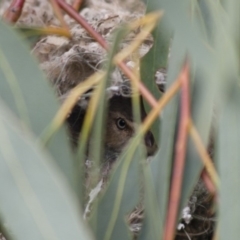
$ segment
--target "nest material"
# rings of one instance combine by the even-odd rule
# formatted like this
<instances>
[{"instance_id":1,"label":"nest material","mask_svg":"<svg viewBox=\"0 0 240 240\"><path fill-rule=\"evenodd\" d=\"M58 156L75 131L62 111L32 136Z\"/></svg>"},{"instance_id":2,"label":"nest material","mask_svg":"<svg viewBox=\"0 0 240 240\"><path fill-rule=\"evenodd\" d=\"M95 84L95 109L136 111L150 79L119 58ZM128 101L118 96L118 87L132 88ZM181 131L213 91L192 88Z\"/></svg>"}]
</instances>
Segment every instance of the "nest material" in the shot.
<instances>
[{"instance_id":1,"label":"nest material","mask_svg":"<svg viewBox=\"0 0 240 240\"><path fill-rule=\"evenodd\" d=\"M54 86L59 96L65 95L70 90L79 83L83 81L95 72L102 68L103 64L107 59L106 51L74 20L67 15L63 15L65 20L70 29L72 35L72 39L68 39L64 37L54 36L49 36L41 38L35 45L32 51L40 63L40 67ZM106 41L110 46L112 41L112 34L115 29L123 23L127 23L134 20L138 19L143 16L145 9L144 4L139 0L117 1L110 1L107 3L103 1L92 0L87 2L87 6L80 13L86 20ZM55 16L51 5L48 0L26 0L21 16L18 20L17 25L36 27L41 27L52 26L59 27L60 23ZM111 79L111 86L122 86L125 82L126 77L117 68L113 73ZM148 52L151 47L153 42L151 36L139 47L138 55L142 57ZM136 29L128 34L120 46L120 49L128 45L134 38L138 34L140 29ZM10 0L5 0L0 5L0 15L2 15L10 4ZM159 83L159 78L164 80L160 80L161 90L165 80L165 75L158 71L156 74L157 83ZM134 64L130 56L126 64L131 67ZM72 5L73 0L66 1Z\"/></svg>"},{"instance_id":2,"label":"nest material","mask_svg":"<svg viewBox=\"0 0 240 240\"><path fill-rule=\"evenodd\" d=\"M181 226L177 231L175 240L189 240L187 239L196 240L211 240L213 236L213 232L215 223L215 220L213 208L213 196L211 196L204 185L204 183L200 180L194 190L189 200L186 208L189 210L187 217L184 213L180 222Z\"/></svg>"},{"instance_id":3,"label":"nest material","mask_svg":"<svg viewBox=\"0 0 240 240\"><path fill-rule=\"evenodd\" d=\"M64 19L69 27L72 35L72 39L56 36L50 36L44 37L37 42L32 51L39 61L41 69L45 72L49 80L52 82L60 96L65 94L80 82L84 81L88 77L101 68L106 59L106 51L74 20L67 15L64 15ZM106 41L110 46L112 39L112 33L120 24L129 22L137 19L143 16L145 10L142 1L114 1L110 4L103 1L93 0L88 2L87 7L83 9L80 13L86 20ZM22 14L17 23L19 25L38 27L55 26L61 26L58 20L54 15L52 7L49 1L45 0L27 0L24 6ZM152 44L151 36L148 41L140 47L139 52L140 57L147 53ZM124 48L136 35L139 31L139 29L131 32L121 44L120 48ZM123 81L122 74L112 74L111 85L119 85ZM9 5L10 1L6 0L0 5L1 9L0 13L3 14L6 9ZM72 3L74 0L69 0L68 3Z\"/></svg>"},{"instance_id":4,"label":"nest material","mask_svg":"<svg viewBox=\"0 0 240 240\"><path fill-rule=\"evenodd\" d=\"M67 39L63 37L53 36L48 36L43 38L37 42L33 50L33 54L39 59L41 69L46 73L48 78L54 85L59 95L65 94L80 82L84 81L88 77L101 68L106 59L106 51L74 20L65 14L64 18L72 34L72 39ZM131 8L126 8L128 1L108 3L101 1L94 0L87 3L88 7L84 8L80 13L93 28L111 45L111 34L121 23L125 23L140 18L144 12L144 7L142 1L130 1ZM60 26L59 22L54 15L53 10L49 1L43 0L27 0L24 6L22 14L17 23L19 25L43 27L48 26ZM122 43L120 47L122 48L128 44L136 35L139 30L132 31ZM149 50L152 45L148 43L140 46L139 53L141 57ZM123 80L114 73L112 81L112 85L117 85ZM9 5L9 1L2 2L1 13L2 15ZM71 3L74 1L67 1Z\"/></svg>"}]
</instances>

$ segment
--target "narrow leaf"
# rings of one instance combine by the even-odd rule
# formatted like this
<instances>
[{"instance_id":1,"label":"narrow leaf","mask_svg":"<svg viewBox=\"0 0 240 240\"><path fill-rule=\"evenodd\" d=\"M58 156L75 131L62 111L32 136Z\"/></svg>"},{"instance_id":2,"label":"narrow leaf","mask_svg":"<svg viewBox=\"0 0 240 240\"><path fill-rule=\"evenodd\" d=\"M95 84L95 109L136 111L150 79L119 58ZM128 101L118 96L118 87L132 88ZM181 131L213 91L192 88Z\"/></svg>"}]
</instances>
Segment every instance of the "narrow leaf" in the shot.
<instances>
[{"instance_id":1,"label":"narrow leaf","mask_svg":"<svg viewBox=\"0 0 240 240\"><path fill-rule=\"evenodd\" d=\"M59 170L47 152L43 150L34 137L30 135L28 129L20 127L17 121L0 101L0 130L1 134L0 139L0 209L2 226L7 226L7 231L12 239L22 239L26 240L39 239L91 239L89 233L80 216L81 212L78 207L77 200L65 178Z\"/></svg>"},{"instance_id":2,"label":"narrow leaf","mask_svg":"<svg viewBox=\"0 0 240 240\"><path fill-rule=\"evenodd\" d=\"M33 132L39 137L46 127L51 121L57 111L58 107L57 101L52 90L40 70L38 69L36 61L30 55L30 51L25 45L20 36L8 27L2 22L0 22L0 80L0 96L4 102L16 115L20 117L24 125L28 126ZM72 159L66 136L62 128L51 140L47 147L71 183L73 185L73 168L71 159Z\"/></svg>"}]
</instances>

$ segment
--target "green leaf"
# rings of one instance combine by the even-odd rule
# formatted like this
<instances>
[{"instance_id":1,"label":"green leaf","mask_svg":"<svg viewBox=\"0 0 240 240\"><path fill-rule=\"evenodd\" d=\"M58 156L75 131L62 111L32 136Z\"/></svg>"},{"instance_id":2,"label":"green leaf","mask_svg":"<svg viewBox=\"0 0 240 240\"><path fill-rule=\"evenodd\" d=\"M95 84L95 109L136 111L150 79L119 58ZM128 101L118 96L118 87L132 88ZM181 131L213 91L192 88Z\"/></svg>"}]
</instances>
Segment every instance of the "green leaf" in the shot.
<instances>
[{"instance_id":1,"label":"green leaf","mask_svg":"<svg viewBox=\"0 0 240 240\"><path fill-rule=\"evenodd\" d=\"M138 240L147 240L158 239L160 238L158 237L163 235L163 229L162 227L164 226L163 221L163 217L160 213L154 184L153 177L151 173L150 165L148 164L143 164L144 188L144 218L142 224L143 224L141 230Z\"/></svg>"},{"instance_id":2,"label":"green leaf","mask_svg":"<svg viewBox=\"0 0 240 240\"><path fill-rule=\"evenodd\" d=\"M36 45L36 43L40 38L42 34L41 33L38 29L22 27L16 27L15 29L21 33L24 39L25 39L32 45L30 46L34 46L35 43Z\"/></svg>"},{"instance_id":3,"label":"green leaf","mask_svg":"<svg viewBox=\"0 0 240 240\"><path fill-rule=\"evenodd\" d=\"M129 144L127 150L123 154L121 158L116 161L120 161L119 162L117 167L103 196L96 205L94 211L94 217L92 223L94 229L95 235L98 239L110 240L111 239L131 239L130 234L128 227L125 222L126 215L130 213L138 203L139 199L140 175L140 165L145 155L142 151L143 148L141 144L139 144L139 137L132 140Z\"/></svg>"},{"instance_id":4,"label":"green leaf","mask_svg":"<svg viewBox=\"0 0 240 240\"><path fill-rule=\"evenodd\" d=\"M166 21L165 16L163 16L163 17L159 22L154 30L152 36L153 34L154 41L153 46L150 50L143 58L141 62L141 78L146 85L156 98L158 99L160 94L155 82L155 75L156 71L160 68L165 68L167 67L169 52L171 34ZM156 11L158 9L160 10L159 6L156 7L153 1L149 2L148 6L147 4L147 9L146 13L148 13L152 11Z\"/></svg>"},{"instance_id":5,"label":"green leaf","mask_svg":"<svg viewBox=\"0 0 240 240\"><path fill-rule=\"evenodd\" d=\"M26 240L39 239L92 239L88 231L80 216L81 212L78 206L77 200L63 174L60 172L48 153L37 143L36 138L30 135L29 129L21 127L18 121L3 104L1 100L0 105L0 202L1 222L3 227L6 226L8 235L13 239L22 239Z\"/></svg>"},{"instance_id":6,"label":"green leaf","mask_svg":"<svg viewBox=\"0 0 240 240\"><path fill-rule=\"evenodd\" d=\"M182 49L181 51L188 54L186 57L191 61L191 67L195 67L200 74L201 77L197 80L192 78L193 89L194 93L191 94L192 99L191 101L192 111L191 113L195 124L205 144L207 143L209 137L210 127L212 117L214 96L217 80L214 76L213 81L209 81L213 76L212 70L215 58L213 56L209 48L207 48L208 44L205 33L200 28L198 22L189 20L188 10L190 1L182 1L164 0L159 3L159 7L163 8L170 28L172 29L178 45L176 48ZM186 165L184 175L182 195L179 213L186 203L196 183L202 168L202 164L195 150L191 145L188 145L186 158ZM164 155L160 155L163 160L168 159ZM168 121L172 121L170 116L167 116ZM162 148L167 149L163 144L162 142ZM169 54L174 57L174 52ZM166 138L167 133L162 135ZM154 4L158 4L156 0ZM169 68L172 66L169 63ZM164 125L162 129L165 129ZM171 72L170 69L168 74Z\"/></svg>"},{"instance_id":7,"label":"green leaf","mask_svg":"<svg viewBox=\"0 0 240 240\"><path fill-rule=\"evenodd\" d=\"M115 31L113 42L111 49L111 50L108 55L108 60L105 67L106 72L106 76L105 77L101 82L98 87L100 91L98 104L96 112L96 117L97 121L94 122L93 130L94 128L93 137L95 139L99 139L103 140L104 133L104 127L103 127L106 121L106 114L107 98L107 94L105 90L110 84L110 79L113 68L113 58L117 51L119 47L120 42L126 33L127 28L124 26ZM99 163L102 155L103 141L93 141L92 154L93 152L92 156L95 162Z\"/></svg>"},{"instance_id":8,"label":"green leaf","mask_svg":"<svg viewBox=\"0 0 240 240\"><path fill-rule=\"evenodd\" d=\"M164 223L165 216L168 203L168 195L170 184L170 178L173 158L175 139L175 133L177 118L178 105L179 99L177 94L169 103L164 110L163 114L160 139L160 144L159 142L160 149L159 151L151 163L151 167L155 185L157 198L158 203L160 212L161 220L162 218L161 224L165 224ZM172 53L172 57L170 58L168 71L167 76L167 90L178 76L182 66L185 55L185 48L179 48L179 41L178 37L173 38ZM162 225L160 229L164 229ZM163 233L160 234L163 236Z\"/></svg>"},{"instance_id":9,"label":"green leaf","mask_svg":"<svg viewBox=\"0 0 240 240\"><path fill-rule=\"evenodd\" d=\"M53 118L58 109L59 106L53 92L43 74L38 68L36 61L30 55L30 51L22 40L20 36L2 22L0 22L0 80L0 96L8 107L21 119L22 123L31 129L38 138ZM49 142L47 148L50 152L68 178L73 186L73 166L71 154L65 132L62 128Z\"/></svg>"},{"instance_id":10,"label":"green leaf","mask_svg":"<svg viewBox=\"0 0 240 240\"><path fill-rule=\"evenodd\" d=\"M240 234L240 230L238 222L240 221L240 204L239 206L240 190L239 186L240 178L239 170L240 168L240 127L239 129L240 115L239 107L240 101L240 92L239 85L232 85L232 89L228 93L228 97L227 102L220 116L219 131L217 150L218 159L218 163L221 181L220 189L219 206L219 239L238 239Z\"/></svg>"},{"instance_id":11,"label":"green leaf","mask_svg":"<svg viewBox=\"0 0 240 240\"><path fill-rule=\"evenodd\" d=\"M161 95L156 83L155 78L156 71L161 68L166 69L168 61L169 52L170 44L170 31L168 30L165 17L163 17L157 25L152 34L154 41L153 45L149 52L145 55L141 61L141 79L156 99L159 99ZM160 122L158 118L152 125L151 129L157 142L159 139L159 132ZM156 10L150 3L147 8L147 13ZM151 108L148 103L144 99L144 105L148 113Z\"/></svg>"}]
</instances>

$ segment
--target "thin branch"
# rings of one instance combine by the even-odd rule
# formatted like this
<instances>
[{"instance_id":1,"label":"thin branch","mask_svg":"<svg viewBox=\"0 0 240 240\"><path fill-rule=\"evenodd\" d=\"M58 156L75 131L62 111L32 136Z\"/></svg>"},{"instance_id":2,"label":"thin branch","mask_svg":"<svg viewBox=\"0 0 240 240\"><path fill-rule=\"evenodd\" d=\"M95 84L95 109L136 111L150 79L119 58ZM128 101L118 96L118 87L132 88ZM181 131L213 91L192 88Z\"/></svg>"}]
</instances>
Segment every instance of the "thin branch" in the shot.
<instances>
[{"instance_id":1,"label":"thin branch","mask_svg":"<svg viewBox=\"0 0 240 240\"><path fill-rule=\"evenodd\" d=\"M220 180L216 170L215 169L214 165L205 148L199 135L197 130L192 122L190 120L189 125L189 132L194 142L196 147L199 154L209 175L212 181L215 185L217 187L219 187Z\"/></svg>"},{"instance_id":2,"label":"thin branch","mask_svg":"<svg viewBox=\"0 0 240 240\"><path fill-rule=\"evenodd\" d=\"M145 98L152 107L156 107L157 106L157 102L156 100L151 93L145 86L140 79L137 78L134 74L131 69L127 67L125 63L122 62L118 64L118 65L128 78L132 80L135 78L137 80L138 88L143 97Z\"/></svg>"},{"instance_id":3,"label":"thin branch","mask_svg":"<svg viewBox=\"0 0 240 240\"><path fill-rule=\"evenodd\" d=\"M63 28L49 27L39 28L35 27L31 28L25 28L23 27L21 28L25 30L24 32L24 36L27 37L35 36L40 35L45 35L54 34L67 37L67 38L71 38L71 34L67 29Z\"/></svg>"},{"instance_id":4,"label":"thin branch","mask_svg":"<svg viewBox=\"0 0 240 240\"><path fill-rule=\"evenodd\" d=\"M219 240L220 239L219 234L219 222L216 228L215 227L214 235L212 239L213 240Z\"/></svg>"},{"instance_id":5,"label":"thin branch","mask_svg":"<svg viewBox=\"0 0 240 240\"><path fill-rule=\"evenodd\" d=\"M73 4L73 8L77 11L79 11L84 1L85 0L75 0Z\"/></svg>"},{"instance_id":6,"label":"thin branch","mask_svg":"<svg viewBox=\"0 0 240 240\"><path fill-rule=\"evenodd\" d=\"M142 131L145 134L152 124L156 119L159 115L163 109L176 93L179 89L181 85L181 79L177 79L169 88L158 101L156 106L152 109L146 117L144 121L140 130L138 131Z\"/></svg>"},{"instance_id":7,"label":"thin branch","mask_svg":"<svg viewBox=\"0 0 240 240\"><path fill-rule=\"evenodd\" d=\"M180 75L182 85L181 94L181 105L180 109L181 111L178 134L177 139L175 151L175 157L174 162L172 179L170 193L170 198L164 235L164 240L173 240L175 235L176 227L176 223L181 192L185 160L186 149L186 145L188 133L188 125L190 112L189 107L190 103L189 90L189 67L188 63L186 63Z\"/></svg>"},{"instance_id":8,"label":"thin branch","mask_svg":"<svg viewBox=\"0 0 240 240\"><path fill-rule=\"evenodd\" d=\"M4 14L3 18L4 18L5 21L12 23L16 23L20 16L21 16L23 5L24 7L25 0L13 0L9 7Z\"/></svg>"},{"instance_id":9,"label":"thin branch","mask_svg":"<svg viewBox=\"0 0 240 240\"><path fill-rule=\"evenodd\" d=\"M67 98L62 104L60 108L54 117L54 118L50 124L49 124L41 135L41 142L46 145L56 131L62 126L66 119L69 113L72 109L81 95L94 85L100 82L100 81L105 75L105 73L96 73L92 75L85 81L80 83L76 86L72 88Z\"/></svg>"},{"instance_id":10,"label":"thin branch","mask_svg":"<svg viewBox=\"0 0 240 240\"><path fill-rule=\"evenodd\" d=\"M106 42L103 37L92 28L81 15L78 14L72 7L62 0L56 0L62 9L74 19L91 35L104 49L108 50L109 48ZM157 102L156 100L150 92L140 80L138 78L138 86L139 90L142 95L149 103L149 104L153 107L157 106ZM118 63L118 65L127 77L132 80L132 79L136 77L131 70L127 67L125 63L121 62L122 63Z\"/></svg>"},{"instance_id":11,"label":"thin branch","mask_svg":"<svg viewBox=\"0 0 240 240\"><path fill-rule=\"evenodd\" d=\"M201 174L201 177L203 181L205 184L205 185L210 193L215 196L217 192L216 188L211 179L206 171L206 169L204 168Z\"/></svg>"},{"instance_id":12,"label":"thin branch","mask_svg":"<svg viewBox=\"0 0 240 240\"><path fill-rule=\"evenodd\" d=\"M139 26L138 27L138 23L143 21L144 20L148 23L143 23L143 25L140 32L136 35L134 40L125 47L118 53L114 56L114 63L118 64L118 63L123 61L128 58L128 56L136 51L141 45L144 41L150 34L156 26L158 21L162 18L163 14L163 11L159 11L157 12L151 13L146 16L140 20L139 19L134 22L131 24L128 25L134 25L136 30ZM151 22L147 22L150 18Z\"/></svg>"},{"instance_id":13,"label":"thin branch","mask_svg":"<svg viewBox=\"0 0 240 240\"><path fill-rule=\"evenodd\" d=\"M53 10L56 16L60 22L62 27L69 31L69 27L68 26L64 19L63 15L59 6L57 2L57 0L50 0L51 4L53 8Z\"/></svg>"}]
</instances>

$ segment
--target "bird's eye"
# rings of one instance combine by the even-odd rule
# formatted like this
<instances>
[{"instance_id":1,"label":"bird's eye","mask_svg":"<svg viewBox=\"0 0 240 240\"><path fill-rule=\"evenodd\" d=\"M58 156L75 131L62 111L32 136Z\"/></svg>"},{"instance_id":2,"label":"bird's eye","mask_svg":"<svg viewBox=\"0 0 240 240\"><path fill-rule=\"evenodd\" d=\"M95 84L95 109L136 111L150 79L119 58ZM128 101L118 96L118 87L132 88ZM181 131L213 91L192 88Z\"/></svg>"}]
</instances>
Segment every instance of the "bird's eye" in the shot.
<instances>
[{"instance_id":1,"label":"bird's eye","mask_svg":"<svg viewBox=\"0 0 240 240\"><path fill-rule=\"evenodd\" d=\"M116 124L117 122L117 127L121 130L122 130L126 127L126 123L124 119L120 118L118 118Z\"/></svg>"}]
</instances>

